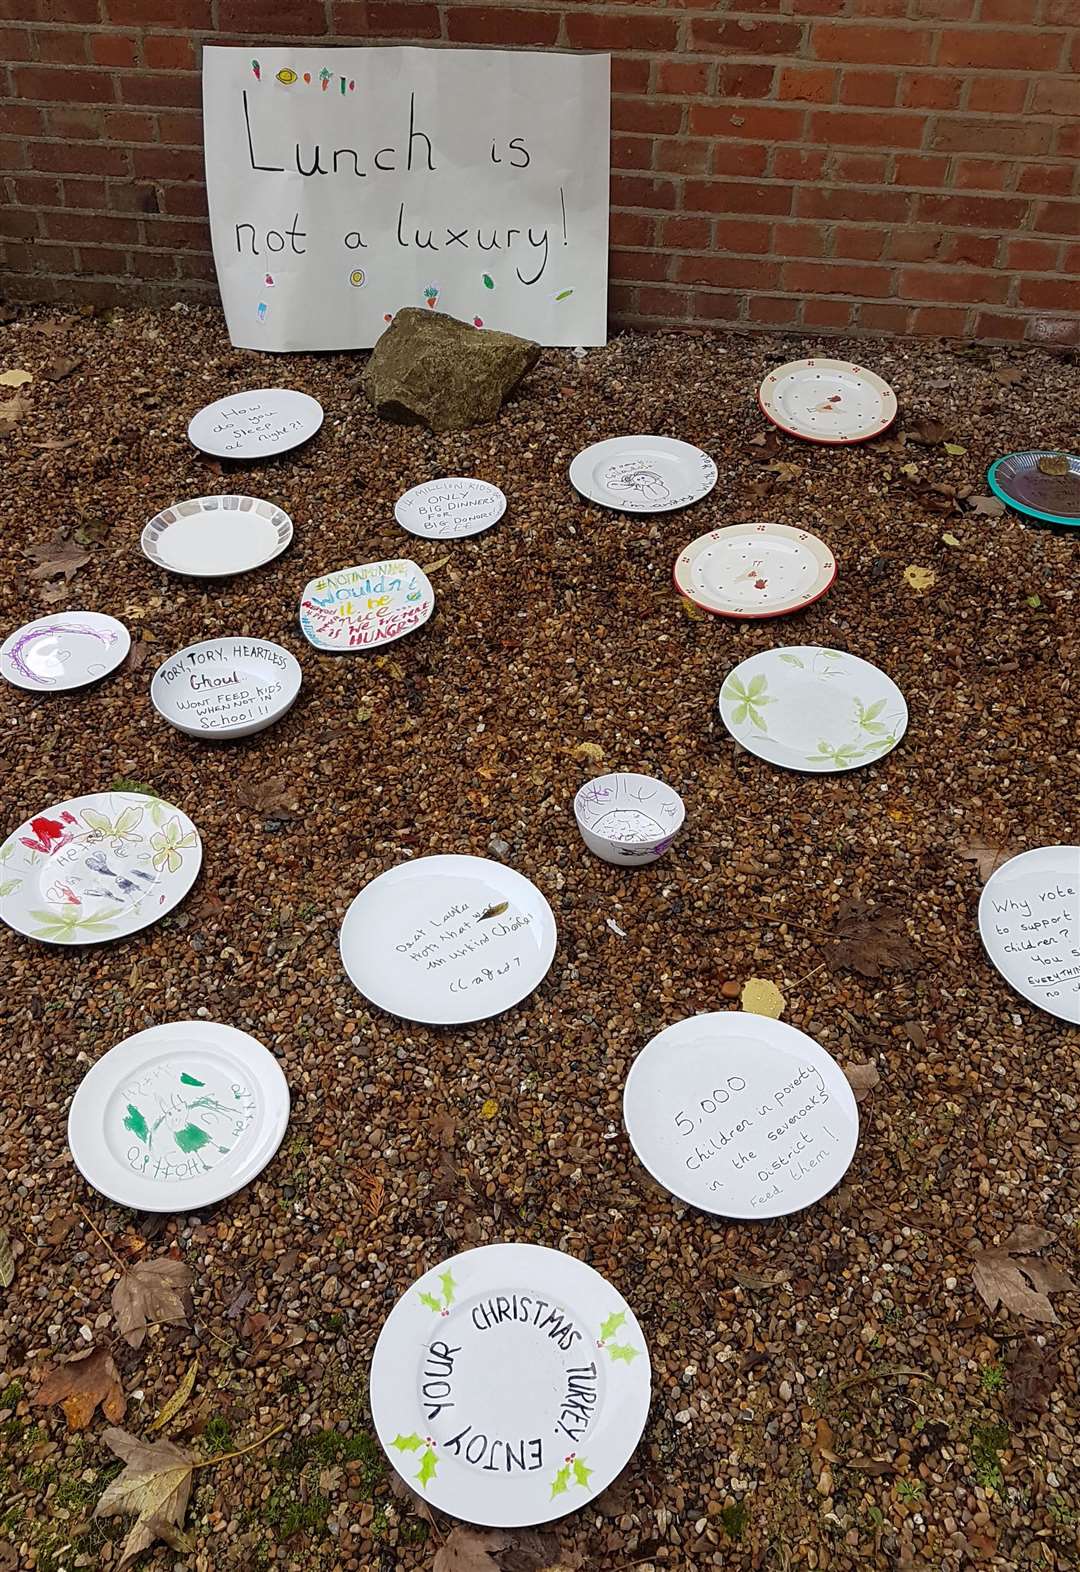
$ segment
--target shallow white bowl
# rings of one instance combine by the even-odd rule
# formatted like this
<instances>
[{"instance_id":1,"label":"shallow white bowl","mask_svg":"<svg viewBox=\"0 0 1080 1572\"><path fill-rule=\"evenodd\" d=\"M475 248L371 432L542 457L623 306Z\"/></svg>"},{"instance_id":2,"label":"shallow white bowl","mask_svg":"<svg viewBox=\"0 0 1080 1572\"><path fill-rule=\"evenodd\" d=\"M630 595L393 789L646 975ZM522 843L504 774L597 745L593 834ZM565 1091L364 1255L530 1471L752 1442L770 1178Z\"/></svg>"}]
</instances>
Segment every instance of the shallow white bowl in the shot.
<instances>
[{"instance_id":1,"label":"shallow white bowl","mask_svg":"<svg viewBox=\"0 0 1080 1572\"><path fill-rule=\"evenodd\" d=\"M681 828L685 817L685 807L680 795L664 782L646 775L632 772L618 772L595 778L581 787L574 799L575 819L585 844L595 855L617 866L642 866L656 861L666 852Z\"/></svg>"},{"instance_id":2,"label":"shallow white bowl","mask_svg":"<svg viewBox=\"0 0 1080 1572\"><path fill-rule=\"evenodd\" d=\"M157 712L181 731L198 738L237 739L261 731L281 718L296 700L301 684L301 666L289 651L267 640L239 636L207 640L190 645L173 655L158 668L151 681L151 698Z\"/></svg>"}]
</instances>

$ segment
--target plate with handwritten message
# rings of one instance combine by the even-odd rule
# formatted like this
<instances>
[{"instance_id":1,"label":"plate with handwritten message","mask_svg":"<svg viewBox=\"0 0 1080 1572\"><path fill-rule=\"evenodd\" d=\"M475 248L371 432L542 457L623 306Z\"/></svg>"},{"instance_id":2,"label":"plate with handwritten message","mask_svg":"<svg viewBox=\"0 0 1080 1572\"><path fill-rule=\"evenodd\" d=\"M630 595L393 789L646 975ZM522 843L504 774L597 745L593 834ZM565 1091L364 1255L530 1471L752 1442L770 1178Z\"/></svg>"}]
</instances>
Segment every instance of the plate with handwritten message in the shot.
<instances>
[{"instance_id":1,"label":"plate with handwritten message","mask_svg":"<svg viewBox=\"0 0 1080 1572\"><path fill-rule=\"evenodd\" d=\"M506 509L506 497L500 488L479 479L464 477L446 477L420 484L405 492L395 504L394 512L398 524L414 535L429 539L456 539L475 535L489 528L502 517Z\"/></svg>"},{"instance_id":2,"label":"plate with handwritten message","mask_svg":"<svg viewBox=\"0 0 1080 1572\"><path fill-rule=\"evenodd\" d=\"M285 388L263 388L225 397L201 409L191 420L188 427L188 438L195 447L213 456L237 459L266 457L293 449L315 434L323 422L323 409L317 400L301 392Z\"/></svg>"},{"instance_id":3,"label":"plate with handwritten message","mask_svg":"<svg viewBox=\"0 0 1080 1572\"><path fill-rule=\"evenodd\" d=\"M728 673L720 691L719 706L724 725L741 746L762 759L786 768L815 773L847 771L874 762L896 746L907 730L907 705L897 685L878 667L845 652L810 645L768 649L745 660Z\"/></svg>"},{"instance_id":4,"label":"plate with handwritten message","mask_svg":"<svg viewBox=\"0 0 1080 1572\"><path fill-rule=\"evenodd\" d=\"M574 457L568 473L573 487L588 500L615 510L634 513L657 513L682 508L699 501L715 487L718 473L714 460L699 448L678 439L647 435L616 438L594 444Z\"/></svg>"},{"instance_id":5,"label":"plate with handwritten message","mask_svg":"<svg viewBox=\"0 0 1080 1572\"><path fill-rule=\"evenodd\" d=\"M130 648L130 634L122 623L109 615L84 611L65 611L39 618L19 628L0 645L0 674L13 685L35 692L54 692L72 690L95 681L114 670L122 663Z\"/></svg>"},{"instance_id":6,"label":"plate with handwritten message","mask_svg":"<svg viewBox=\"0 0 1080 1572\"><path fill-rule=\"evenodd\" d=\"M514 1243L482 1246L457 1255L432 1268L406 1291L389 1314L375 1346L370 1377L371 1410L382 1447L401 1478L434 1508L474 1523L495 1527L531 1526L561 1517L591 1502L627 1464L640 1439L650 1403L651 1365L643 1331L622 1295L588 1264L550 1248Z\"/></svg>"},{"instance_id":7,"label":"plate with handwritten message","mask_svg":"<svg viewBox=\"0 0 1080 1572\"><path fill-rule=\"evenodd\" d=\"M1051 523L1080 526L1080 456L1047 450L1030 450L1005 455L994 462L988 472L988 483L992 492L1016 511L1029 517Z\"/></svg>"},{"instance_id":8,"label":"plate with handwritten message","mask_svg":"<svg viewBox=\"0 0 1080 1572\"><path fill-rule=\"evenodd\" d=\"M91 1186L116 1203L141 1210L171 1213L202 1208L233 1194L251 1181L269 1162L283 1139L291 1103L286 1080L275 1058L254 1037L233 1027L208 1021L179 1021L145 1029L117 1044L90 1068L76 1091L68 1117L68 1142L76 1165Z\"/></svg>"},{"instance_id":9,"label":"plate with handwritten message","mask_svg":"<svg viewBox=\"0 0 1080 1572\"><path fill-rule=\"evenodd\" d=\"M337 652L376 648L397 640L418 628L430 618L434 605L434 590L422 569L409 559L388 559L333 571L309 582L302 593L300 609L300 626L307 640L317 649Z\"/></svg>"},{"instance_id":10,"label":"plate with handwritten message","mask_svg":"<svg viewBox=\"0 0 1080 1572\"><path fill-rule=\"evenodd\" d=\"M243 738L267 727L282 717L296 700L301 684L301 667L291 652L269 641L243 637L206 640L182 649L159 667L151 681L151 698L157 712L184 733L199 738Z\"/></svg>"},{"instance_id":11,"label":"plate with handwritten message","mask_svg":"<svg viewBox=\"0 0 1080 1572\"><path fill-rule=\"evenodd\" d=\"M787 433L815 443L841 445L869 440L884 431L897 416L897 394L882 377L862 366L827 358L809 358L784 364L765 376L757 393L760 407L769 420Z\"/></svg>"},{"instance_id":12,"label":"plate with handwritten message","mask_svg":"<svg viewBox=\"0 0 1080 1572\"><path fill-rule=\"evenodd\" d=\"M1033 849L1014 857L997 869L982 890L978 914L980 934L990 960L1013 989L1026 999L1059 1018L1080 1026L1080 846L1059 845Z\"/></svg>"},{"instance_id":13,"label":"plate with handwritten message","mask_svg":"<svg viewBox=\"0 0 1080 1572\"><path fill-rule=\"evenodd\" d=\"M763 1219L796 1213L824 1196L837 1184L851 1163L858 1139L858 1113L850 1085L837 1064L814 1039L782 1021L743 1012L717 1012L690 1017L662 1031L647 1044L631 1066L624 1089L624 1120L632 1146L649 1173L672 1194L703 1210L733 1219Z\"/></svg>"},{"instance_id":14,"label":"plate with handwritten message","mask_svg":"<svg viewBox=\"0 0 1080 1572\"><path fill-rule=\"evenodd\" d=\"M376 1006L403 1019L429 1024L457 1024L491 1018L521 1001L543 980L551 964L557 943L556 921L541 891L518 872L492 860L466 855L434 855L403 862L374 879L354 898L341 927L340 946L344 968L357 989Z\"/></svg>"},{"instance_id":15,"label":"plate with handwritten message","mask_svg":"<svg viewBox=\"0 0 1080 1572\"><path fill-rule=\"evenodd\" d=\"M126 937L152 924L173 909L191 889L201 865L202 845L196 826L179 808L148 794L116 791L87 795L52 806L23 823L0 847L0 919L21 934L52 944L89 944Z\"/></svg>"},{"instance_id":16,"label":"plate with handwritten message","mask_svg":"<svg viewBox=\"0 0 1080 1572\"><path fill-rule=\"evenodd\" d=\"M247 496L219 495L188 499L163 510L145 525L140 541L144 554L158 566L179 574L195 577L221 577L253 570L276 558L289 545L294 531L291 518L273 503Z\"/></svg>"},{"instance_id":17,"label":"plate with handwritten message","mask_svg":"<svg viewBox=\"0 0 1080 1572\"><path fill-rule=\"evenodd\" d=\"M822 540L804 530L768 522L752 522L723 527L695 539L680 554L673 569L676 588L687 600L717 615L742 619L770 618L801 610L824 595L836 576L835 557Z\"/></svg>"}]
</instances>

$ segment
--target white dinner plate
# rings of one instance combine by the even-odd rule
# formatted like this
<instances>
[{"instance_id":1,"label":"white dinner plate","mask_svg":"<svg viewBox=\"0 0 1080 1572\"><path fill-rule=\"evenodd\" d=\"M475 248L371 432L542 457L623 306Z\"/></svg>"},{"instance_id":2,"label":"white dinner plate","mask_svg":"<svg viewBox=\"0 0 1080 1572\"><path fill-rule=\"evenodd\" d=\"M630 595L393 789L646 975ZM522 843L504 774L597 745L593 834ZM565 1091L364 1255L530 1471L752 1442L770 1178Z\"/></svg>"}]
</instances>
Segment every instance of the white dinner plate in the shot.
<instances>
[{"instance_id":1,"label":"white dinner plate","mask_svg":"<svg viewBox=\"0 0 1080 1572\"><path fill-rule=\"evenodd\" d=\"M14 631L0 646L0 672L7 681L21 688L38 692L55 692L75 689L97 680L114 670L123 662L130 648L130 637L126 626L111 616L89 611L65 611L36 619Z\"/></svg>"},{"instance_id":2,"label":"white dinner plate","mask_svg":"<svg viewBox=\"0 0 1080 1572\"><path fill-rule=\"evenodd\" d=\"M198 411L188 424L188 438L194 446L211 455L234 459L259 458L291 450L316 434L323 421L323 409L317 400L301 392L285 388L263 388L240 393L220 399Z\"/></svg>"},{"instance_id":3,"label":"white dinner plate","mask_svg":"<svg viewBox=\"0 0 1080 1572\"><path fill-rule=\"evenodd\" d=\"M157 669L151 681L151 698L157 712L184 733L199 738L241 738L270 726L285 714L298 696L302 675L299 663L289 651L269 641L239 636L202 641L180 650Z\"/></svg>"},{"instance_id":4,"label":"white dinner plate","mask_svg":"<svg viewBox=\"0 0 1080 1572\"><path fill-rule=\"evenodd\" d=\"M88 944L125 937L147 927L172 910L192 887L201 865L202 844L196 827L180 809L155 797L133 792L114 791L87 795L61 803L33 816L0 846L0 920L28 937L59 944Z\"/></svg>"},{"instance_id":5,"label":"white dinner plate","mask_svg":"<svg viewBox=\"0 0 1080 1572\"><path fill-rule=\"evenodd\" d=\"M395 503L395 517L399 525L414 535L429 539L453 539L469 537L489 528L502 517L506 509L506 497L500 488L482 480L466 477L446 477L420 484L405 492Z\"/></svg>"},{"instance_id":6,"label":"white dinner plate","mask_svg":"<svg viewBox=\"0 0 1080 1572\"><path fill-rule=\"evenodd\" d=\"M896 684L880 669L852 654L815 646L793 646L770 649L747 658L727 675L720 691L719 708L724 725L740 745L763 760L786 768L815 773L846 771L877 761L898 744L907 729L908 713L905 699Z\"/></svg>"},{"instance_id":7,"label":"white dinner plate","mask_svg":"<svg viewBox=\"0 0 1080 1572\"><path fill-rule=\"evenodd\" d=\"M1080 1026L1080 846L1060 845L1032 849L1008 860L995 871L982 890L978 914L980 936L991 962L1014 990L1030 1002L1061 1019Z\"/></svg>"},{"instance_id":8,"label":"white dinner plate","mask_svg":"<svg viewBox=\"0 0 1080 1572\"><path fill-rule=\"evenodd\" d=\"M352 901L341 928L340 947L344 968L357 989L379 1008L404 1019L427 1024L457 1024L489 1018L517 1004L536 988L550 968L557 942L555 918L542 892L518 872L492 860L466 855L434 855L401 863L371 881Z\"/></svg>"},{"instance_id":9,"label":"white dinner plate","mask_svg":"<svg viewBox=\"0 0 1080 1572\"><path fill-rule=\"evenodd\" d=\"M717 466L711 457L700 449L678 439L646 435L616 438L591 445L573 458L568 475L574 488L588 500L615 510L637 513L660 513L688 506L710 493L717 481Z\"/></svg>"},{"instance_id":10,"label":"white dinner plate","mask_svg":"<svg viewBox=\"0 0 1080 1572\"><path fill-rule=\"evenodd\" d=\"M340 652L376 648L397 640L420 627L430 618L434 605L434 590L424 571L410 559L388 559L330 572L306 584L300 603L300 626L306 638L316 649Z\"/></svg>"},{"instance_id":11,"label":"white dinner plate","mask_svg":"<svg viewBox=\"0 0 1080 1572\"><path fill-rule=\"evenodd\" d=\"M144 1029L115 1045L88 1070L75 1093L68 1116L68 1141L76 1166L90 1185L116 1203L143 1211L171 1213L201 1209L235 1193L253 1179L271 1159L284 1136L291 1104L286 1080L275 1058L254 1037L233 1027L208 1021L179 1021Z\"/></svg>"},{"instance_id":12,"label":"white dinner plate","mask_svg":"<svg viewBox=\"0 0 1080 1572\"><path fill-rule=\"evenodd\" d=\"M590 1503L625 1467L640 1440L651 1398L651 1366L644 1333L622 1295L589 1265L555 1249L509 1242L470 1249L436 1265L405 1292L392 1309L375 1344L370 1380L371 1412L381 1444L400 1477L433 1508L470 1522L495 1527L531 1526L557 1519Z\"/></svg>"},{"instance_id":13,"label":"white dinner plate","mask_svg":"<svg viewBox=\"0 0 1080 1572\"><path fill-rule=\"evenodd\" d=\"M293 537L292 519L273 503L246 496L222 495L190 499L163 510L145 525L140 541L145 555L158 566L183 575L197 577L221 577L256 569L283 553Z\"/></svg>"},{"instance_id":14,"label":"white dinner plate","mask_svg":"<svg viewBox=\"0 0 1080 1572\"><path fill-rule=\"evenodd\" d=\"M825 358L813 358L790 362L765 375L758 393L760 408L773 423L790 434L816 443L847 444L868 440L882 433L895 419L898 407L895 392L879 375L857 364Z\"/></svg>"},{"instance_id":15,"label":"white dinner plate","mask_svg":"<svg viewBox=\"0 0 1080 1572\"><path fill-rule=\"evenodd\" d=\"M795 1213L826 1195L846 1172L857 1146L859 1123L853 1091L839 1066L814 1039L784 1022L739 1010L698 1015L681 1021L654 1036L632 1063L624 1089L624 1120L633 1149L650 1174L672 1194L701 1209L733 1219L765 1219Z\"/></svg>"},{"instance_id":16,"label":"white dinner plate","mask_svg":"<svg viewBox=\"0 0 1080 1572\"><path fill-rule=\"evenodd\" d=\"M836 564L832 552L819 538L801 529L769 522L752 522L724 527L697 538L686 547L674 564L675 586L684 597L712 613L741 619L774 617L800 610L823 596L836 577Z\"/></svg>"}]
</instances>

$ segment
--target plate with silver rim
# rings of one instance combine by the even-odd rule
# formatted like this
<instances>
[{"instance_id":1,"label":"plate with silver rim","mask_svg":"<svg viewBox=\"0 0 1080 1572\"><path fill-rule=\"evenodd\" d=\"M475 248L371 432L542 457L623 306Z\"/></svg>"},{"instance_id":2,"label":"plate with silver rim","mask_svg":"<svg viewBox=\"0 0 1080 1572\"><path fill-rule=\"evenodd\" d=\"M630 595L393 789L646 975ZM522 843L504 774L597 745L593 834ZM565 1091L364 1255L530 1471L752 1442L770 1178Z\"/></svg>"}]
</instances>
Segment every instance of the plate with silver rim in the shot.
<instances>
[{"instance_id":1,"label":"plate with silver rim","mask_svg":"<svg viewBox=\"0 0 1080 1572\"><path fill-rule=\"evenodd\" d=\"M101 613L78 610L66 610L35 619L16 630L0 646L0 674L13 685L34 692L70 691L99 680L119 667L129 652L131 641L128 629L114 617Z\"/></svg>"},{"instance_id":2,"label":"plate with silver rim","mask_svg":"<svg viewBox=\"0 0 1080 1572\"><path fill-rule=\"evenodd\" d=\"M661 513L690 506L711 492L717 481L717 465L707 453L687 442L662 436L645 435L614 438L591 445L573 458L568 475L573 486L587 500L611 509L629 513Z\"/></svg>"},{"instance_id":3,"label":"plate with silver rim","mask_svg":"<svg viewBox=\"0 0 1080 1572\"><path fill-rule=\"evenodd\" d=\"M717 615L742 619L778 617L805 608L825 594L836 576L836 558L824 542L807 531L782 524L755 521L723 527L697 538L681 551L674 568L675 585L681 595L698 606Z\"/></svg>"},{"instance_id":4,"label":"plate with silver rim","mask_svg":"<svg viewBox=\"0 0 1080 1572\"><path fill-rule=\"evenodd\" d=\"M834 359L814 357L787 363L766 374L760 385L758 395L759 406L768 419L787 433L815 443L841 445L866 441L883 433L896 417L898 406L895 392L881 376L861 365Z\"/></svg>"},{"instance_id":5,"label":"plate with silver rim","mask_svg":"<svg viewBox=\"0 0 1080 1572\"><path fill-rule=\"evenodd\" d=\"M217 495L189 499L162 510L144 526L141 537L142 551L155 565L184 576L213 578L246 572L261 567L281 554L293 539L292 518L274 503L243 495Z\"/></svg>"}]
</instances>

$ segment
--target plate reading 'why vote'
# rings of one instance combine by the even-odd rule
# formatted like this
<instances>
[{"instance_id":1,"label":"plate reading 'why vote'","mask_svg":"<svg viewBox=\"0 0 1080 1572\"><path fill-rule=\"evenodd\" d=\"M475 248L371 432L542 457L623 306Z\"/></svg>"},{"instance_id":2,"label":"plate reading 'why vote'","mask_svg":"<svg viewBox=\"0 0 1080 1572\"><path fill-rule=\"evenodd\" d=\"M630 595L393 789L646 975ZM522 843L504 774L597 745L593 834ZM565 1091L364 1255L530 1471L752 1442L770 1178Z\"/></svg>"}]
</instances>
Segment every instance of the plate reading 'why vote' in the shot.
<instances>
[{"instance_id":1,"label":"plate reading 'why vote'","mask_svg":"<svg viewBox=\"0 0 1080 1572\"><path fill-rule=\"evenodd\" d=\"M644 1166L669 1192L702 1209L728 1218L761 1219L796 1213L828 1193L848 1169L858 1140L858 1113L849 1083L837 1064L814 1039L783 1022L752 1014L724 1012L698 1015L667 1028L648 1043L631 1066L624 1092L624 1118L631 1143Z\"/></svg>"},{"instance_id":2,"label":"plate reading 'why vote'","mask_svg":"<svg viewBox=\"0 0 1080 1572\"><path fill-rule=\"evenodd\" d=\"M1034 849L1016 856L998 868L982 890L978 915L981 938L991 961L1008 983L1026 999L1061 1019L1080 1025L1080 846L1058 845Z\"/></svg>"}]
</instances>

